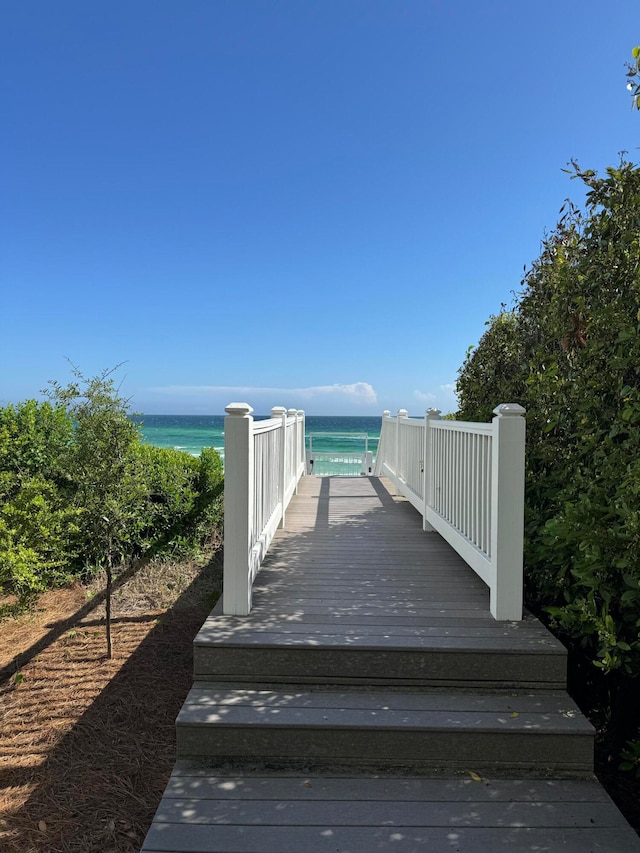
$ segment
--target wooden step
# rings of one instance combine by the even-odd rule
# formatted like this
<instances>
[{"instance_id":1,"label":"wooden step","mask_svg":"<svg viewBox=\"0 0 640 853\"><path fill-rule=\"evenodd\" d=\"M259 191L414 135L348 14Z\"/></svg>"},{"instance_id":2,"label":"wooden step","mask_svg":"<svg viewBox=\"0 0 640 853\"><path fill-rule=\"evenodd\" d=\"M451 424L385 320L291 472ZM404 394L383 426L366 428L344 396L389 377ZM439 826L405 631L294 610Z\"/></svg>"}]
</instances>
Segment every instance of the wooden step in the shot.
<instances>
[{"instance_id":1,"label":"wooden step","mask_svg":"<svg viewBox=\"0 0 640 853\"><path fill-rule=\"evenodd\" d=\"M265 685L296 683L303 684L435 687L460 686L490 689L564 689L566 685L566 648L529 614L522 623L502 623L471 613L463 620L433 610L420 616L417 605L395 612L391 602L380 612L366 606L366 600L355 614L348 606L342 614L337 604L323 615L297 610L273 609L263 614L257 605L249 618L222 616L219 606L206 621L194 641L194 680Z\"/></svg>"},{"instance_id":2,"label":"wooden step","mask_svg":"<svg viewBox=\"0 0 640 853\"><path fill-rule=\"evenodd\" d=\"M177 753L180 758L202 757L273 766L311 766L385 769L397 767L422 772L448 770L531 773L544 776L550 772L579 776L593 772L593 729L566 693L537 691L532 693L434 692L295 690L226 689L197 682L190 692L177 719Z\"/></svg>"},{"instance_id":3,"label":"wooden step","mask_svg":"<svg viewBox=\"0 0 640 853\"><path fill-rule=\"evenodd\" d=\"M640 841L596 780L528 780L475 778L374 777L270 776L219 775L186 762L177 763L141 853L299 853L305 851L368 853L379 849L408 853L418 850L476 853L507 849L516 853L561 850L565 853L639 853Z\"/></svg>"}]
</instances>

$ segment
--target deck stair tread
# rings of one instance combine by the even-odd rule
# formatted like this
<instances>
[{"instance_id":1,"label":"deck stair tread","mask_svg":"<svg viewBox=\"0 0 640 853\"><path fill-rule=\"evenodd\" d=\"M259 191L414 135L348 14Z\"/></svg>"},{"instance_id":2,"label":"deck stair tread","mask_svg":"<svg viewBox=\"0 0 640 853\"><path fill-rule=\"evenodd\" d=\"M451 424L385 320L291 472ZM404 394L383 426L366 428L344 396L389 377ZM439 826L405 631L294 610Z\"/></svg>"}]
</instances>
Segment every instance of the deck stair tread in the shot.
<instances>
[{"instance_id":1,"label":"deck stair tread","mask_svg":"<svg viewBox=\"0 0 640 853\"><path fill-rule=\"evenodd\" d=\"M323 603L313 612L281 606L254 608L249 619L222 615L219 606L205 622L194 642L194 672L196 679L227 682L252 681L257 683L376 684L423 686L467 685L524 689L536 686L561 689L566 685L566 649L534 617L528 616L521 622L503 623L484 618L486 611L429 611L429 615L419 615L414 606L377 605L373 614L365 615L361 607L341 607L334 602L328 607Z\"/></svg>"},{"instance_id":2,"label":"deck stair tread","mask_svg":"<svg viewBox=\"0 0 640 853\"><path fill-rule=\"evenodd\" d=\"M496 849L553 851L619 853L635 853L640 850L639 840L597 781L470 778L378 777L341 777L215 774L180 761L173 772L142 853L235 853L286 853L290 851L339 851L355 853L391 849L404 853L421 849L478 853Z\"/></svg>"},{"instance_id":3,"label":"deck stair tread","mask_svg":"<svg viewBox=\"0 0 640 853\"><path fill-rule=\"evenodd\" d=\"M235 689L219 689L196 682L190 692L178 717L178 725L207 723L213 721L220 726L244 724L257 724L279 726L308 726L332 724L338 726L367 725L375 727L404 725L426 729L450 725L462 728L466 727L491 726L497 730L522 728L555 731L573 731L592 734L593 728L567 694L562 692L534 692L526 694L506 694L470 692L444 693L408 693L377 691L286 691Z\"/></svg>"},{"instance_id":4,"label":"deck stair tread","mask_svg":"<svg viewBox=\"0 0 640 853\"><path fill-rule=\"evenodd\" d=\"M485 769L497 771L518 767L529 774L539 766L566 774L582 775L591 772L594 730L565 692L527 694L485 693L474 691L451 693L382 691L276 690L220 689L213 685L195 683L177 719L177 746L180 757L247 758L257 761L298 764L307 761L329 768L349 763L370 767L402 765L418 772L446 768L459 769L473 762Z\"/></svg>"},{"instance_id":5,"label":"deck stair tread","mask_svg":"<svg viewBox=\"0 0 640 853\"><path fill-rule=\"evenodd\" d=\"M253 613L251 621L237 617L217 616L208 618L194 641L198 647L214 646L218 650L223 647L248 644L283 645L316 645L319 639L325 644L333 646L373 646L423 648L431 645L438 648L446 647L454 637L459 640L458 647L467 646L475 655L487 649L498 648L506 652L517 652L543 649L544 653L566 657L566 649L537 622L528 629L517 629L513 623L488 623L481 619L475 625L461 624L459 619L441 620L444 624L434 624L434 620L426 619L421 626L414 617L406 624L388 619L378 620L372 618L362 624L350 623L350 619L327 621L319 619L315 622L286 619L273 613L263 618L258 610Z\"/></svg>"}]
</instances>

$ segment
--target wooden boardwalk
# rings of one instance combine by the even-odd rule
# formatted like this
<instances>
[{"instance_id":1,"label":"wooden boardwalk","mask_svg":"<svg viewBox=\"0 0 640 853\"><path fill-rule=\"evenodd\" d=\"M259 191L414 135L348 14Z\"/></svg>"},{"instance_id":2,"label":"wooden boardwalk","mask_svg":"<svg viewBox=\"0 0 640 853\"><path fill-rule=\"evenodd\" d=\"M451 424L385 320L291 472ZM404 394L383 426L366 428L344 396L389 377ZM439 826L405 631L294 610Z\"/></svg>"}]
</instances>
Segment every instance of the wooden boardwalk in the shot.
<instances>
[{"instance_id":1,"label":"wooden boardwalk","mask_svg":"<svg viewBox=\"0 0 640 853\"><path fill-rule=\"evenodd\" d=\"M488 589L439 536L422 532L420 515L378 478L305 478L287 511L286 529L278 531L254 588L254 608L248 617L224 617L218 607L205 623L194 644L194 686L177 720L178 763L143 847L144 853L211 853L215 851L368 851L377 850L488 851L504 848L532 851L640 851L640 841L592 776L593 730L566 693L566 651L529 613L522 622L496 623L489 614Z\"/></svg>"}]
</instances>

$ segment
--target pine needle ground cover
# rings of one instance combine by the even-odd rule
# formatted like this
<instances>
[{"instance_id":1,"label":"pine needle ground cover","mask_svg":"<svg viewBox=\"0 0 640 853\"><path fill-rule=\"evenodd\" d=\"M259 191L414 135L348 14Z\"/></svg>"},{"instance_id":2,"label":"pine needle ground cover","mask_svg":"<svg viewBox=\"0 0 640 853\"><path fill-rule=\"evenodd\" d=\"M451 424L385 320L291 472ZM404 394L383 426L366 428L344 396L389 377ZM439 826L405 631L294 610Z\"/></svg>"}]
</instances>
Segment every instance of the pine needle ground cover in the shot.
<instances>
[{"instance_id":1,"label":"pine needle ground cover","mask_svg":"<svg viewBox=\"0 0 640 853\"><path fill-rule=\"evenodd\" d=\"M215 550L196 562L152 564L119 577L113 600L113 658L106 658L103 599L104 579L97 577L90 588L78 584L44 593L31 611L0 622L0 846L7 853L132 853L139 850L169 776L175 759L174 720L192 683L192 640L220 593L222 561Z\"/></svg>"}]
</instances>

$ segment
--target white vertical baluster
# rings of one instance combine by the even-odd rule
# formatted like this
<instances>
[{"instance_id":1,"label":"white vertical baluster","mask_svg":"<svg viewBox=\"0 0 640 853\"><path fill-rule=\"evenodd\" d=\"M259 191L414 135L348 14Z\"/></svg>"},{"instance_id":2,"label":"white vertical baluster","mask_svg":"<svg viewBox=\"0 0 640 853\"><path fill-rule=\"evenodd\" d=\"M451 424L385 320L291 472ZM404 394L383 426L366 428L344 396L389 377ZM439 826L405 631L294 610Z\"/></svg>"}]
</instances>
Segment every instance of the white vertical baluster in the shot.
<instances>
[{"instance_id":1,"label":"white vertical baluster","mask_svg":"<svg viewBox=\"0 0 640 853\"><path fill-rule=\"evenodd\" d=\"M376 456L376 470L381 474L383 473L382 468L383 465L390 462L389 456L391 448L391 423L386 419L391 417L391 410L383 410L382 417L381 431ZM377 460L380 456L380 461Z\"/></svg>"},{"instance_id":2,"label":"white vertical baluster","mask_svg":"<svg viewBox=\"0 0 640 853\"><path fill-rule=\"evenodd\" d=\"M297 409L290 408L287 412L288 416L293 417L294 421L292 429L291 446L290 454L291 462L291 470L290 475L294 480L294 494L298 494L298 478L297 474L298 468L298 440L299 426Z\"/></svg>"},{"instance_id":3,"label":"white vertical baluster","mask_svg":"<svg viewBox=\"0 0 640 853\"><path fill-rule=\"evenodd\" d=\"M281 422L279 438L280 452L279 467L277 473L277 500L281 505L282 513L280 521L278 526L283 529L285 525L285 511L284 502L286 483L286 438L286 422L287 418L286 409L282 406L276 406L271 408L271 418L279 418Z\"/></svg>"},{"instance_id":4,"label":"white vertical baluster","mask_svg":"<svg viewBox=\"0 0 640 853\"><path fill-rule=\"evenodd\" d=\"M298 457L297 461L298 469L302 466L303 475L306 471L306 467L304 466L305 460L305 449L306 439L305 435L306 431L305 413L304 410L298 410L299 425L298 440Z\"/></svg>"},{"instance_id":5,"label":"white vertical baluster","mask_svg":"<svg viewBox=\"0 0 640 853\"><path fill-rule=\"evenodd\" d=\"M396 476L402 480L406 479L404 468L404 452L405 434L402 428L402 419L406 419L408 416L408 412L404 409L400 409L397 413L396 428L397 426L396 443Z\"/></svg>"},{"instance_id":6,"label":"white vertical baluster","mask_svg":"<svg viewBox=\"0 0 640 853\"><path fill-rule=\"evenodd\" d=\"M431 408L425 411L423 462L424 471L423 488L424 511L423 514L423 530L427 532L433 532L434 528L426 521L427 509L432 503L432 495L434 480L434 440L433 432L430 425L430 421L440 419L441 410L435 408Z\"/></svg>"},{"instance_id":7,"label":"white vertical baluster","mask_svg":"<svg viewBox=\"0 0 640 853\"><path fill-rule=\"evenodd\" d=\"M287 489L290 485L293 478L295 483L294 488L294 493L297 493L297 479L296 475L297 467L297 410L290 407L287 411L287 418L293 418L293 425L289 428L288 449L288 478Z\"/></svg>"}]
</instances>

